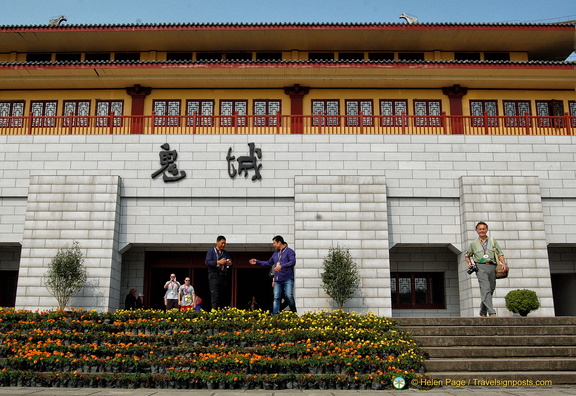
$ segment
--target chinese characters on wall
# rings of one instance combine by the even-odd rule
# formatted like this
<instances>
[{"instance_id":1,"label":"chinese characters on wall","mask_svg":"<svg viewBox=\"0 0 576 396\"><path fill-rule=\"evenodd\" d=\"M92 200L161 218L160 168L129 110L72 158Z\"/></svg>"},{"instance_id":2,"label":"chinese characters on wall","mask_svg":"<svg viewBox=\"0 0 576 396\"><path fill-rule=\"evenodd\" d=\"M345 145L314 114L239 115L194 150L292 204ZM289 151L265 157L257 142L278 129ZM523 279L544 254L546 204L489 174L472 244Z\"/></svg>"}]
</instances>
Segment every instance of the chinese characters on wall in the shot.
<instances>
[{"instance_id":1,"label":"chinese characters on wall","mask_svg":"<svg viewBox=\"0 0 576 396\"><path fill-rule=\"evenodd\" d=\"M260 171L262 164L258 162L262 157L262 152L261 148L256 148L255 142L248 143L249 150L249 154L236 158L232 153L232 147L229 148L226 158L228 166L228 176L233 179L237 176L241 176L243 172L246 179L252 170L254 174L251 179L254 181L262 178ZM161 168L151 175L153 180L162 173L164 182L173 182L181 180L186 177L186 172L178 169L176 162L178 155L176 150L170 150L170 145L167 142L160 147L164 150L159 153ZM234 165L237 161L237 167Z\"/></svg>"}]
</instances>

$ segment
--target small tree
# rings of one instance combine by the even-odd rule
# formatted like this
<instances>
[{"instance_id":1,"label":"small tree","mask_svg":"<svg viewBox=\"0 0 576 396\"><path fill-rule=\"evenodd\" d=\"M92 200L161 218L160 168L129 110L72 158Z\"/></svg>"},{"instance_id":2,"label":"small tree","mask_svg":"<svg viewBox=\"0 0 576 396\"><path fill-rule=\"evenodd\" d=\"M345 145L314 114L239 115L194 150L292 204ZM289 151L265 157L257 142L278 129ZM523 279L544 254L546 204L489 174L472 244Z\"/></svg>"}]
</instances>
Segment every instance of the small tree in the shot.
<instances>
[{"instance_id":1,"label":"small tree","mask_svg":"<svg viewBox=\"0 0 576 396\"><path fill-rule=\"evenodd\" d=\"M78 241L74 241L73 246L71 247L60 248L57 253L51 261L49 270L45 273L45 283L49 291L56 299L59 305L59 309L64 310L71 296L82 289L85 285L87 280L87 274L86 269L83 264L84 260Z\"/></svg>"},{"instance_id":2,"label":"small tree","mask_svg":"<svg viewBox=\"0 0 576 396\"><path fill-rule=\"evenodd\" d=\"M325 258L323 263L324 271L321 275L323 290L336 302L338 309L342 309L344 303L350 299L358 288L360 284L360 279L356 264L348 249L344 249L338 245L335 247L330 247L328 254Z\"/></svg>"}]
</instances>

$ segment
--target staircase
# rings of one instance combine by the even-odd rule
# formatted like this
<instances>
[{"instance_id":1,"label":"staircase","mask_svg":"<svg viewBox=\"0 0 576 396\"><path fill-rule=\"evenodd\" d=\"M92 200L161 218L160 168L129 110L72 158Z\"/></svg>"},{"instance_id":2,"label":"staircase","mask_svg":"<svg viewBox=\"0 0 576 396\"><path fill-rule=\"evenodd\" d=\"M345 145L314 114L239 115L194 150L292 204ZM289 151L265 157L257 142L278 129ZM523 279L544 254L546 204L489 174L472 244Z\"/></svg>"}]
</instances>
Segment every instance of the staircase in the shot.
<instances>
[{"instance_id":1,"label":"staircase","mask_svg":"<svg viewBox=\"0 0 576 396\"><path fill-rule=\"evenodd\" d=\"M432 380L430 385L448 385L473 386L502 385L502 381L518 381L519 386L560 385L576 384L576 317L507 317L479 318L394 318L401 329L408 332L418 341L430 357L425 363L427 374ZM551 383L536 382L550 380Z\"/></svg>"}]
</instances>

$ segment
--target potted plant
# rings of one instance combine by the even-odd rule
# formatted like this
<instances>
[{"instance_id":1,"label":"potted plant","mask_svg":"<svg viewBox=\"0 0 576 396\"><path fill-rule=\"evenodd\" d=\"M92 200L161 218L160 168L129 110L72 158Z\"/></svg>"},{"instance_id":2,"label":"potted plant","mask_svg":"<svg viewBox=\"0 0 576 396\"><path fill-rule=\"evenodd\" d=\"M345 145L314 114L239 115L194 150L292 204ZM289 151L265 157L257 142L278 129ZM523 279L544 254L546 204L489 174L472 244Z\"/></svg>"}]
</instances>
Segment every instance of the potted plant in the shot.
<instances>
[{"instance_id":1,"label":"potted plant","mask_svg":"<svg viewBox=\"0 0 576 396\"><path fill-rule=\"evenodd\" d=\"M506 296L505 299L507 309L522 316L527 316L529 312L537 309L540 307L540 303L536 293L534 291L525 289L518 289L509 292Z\"/></svg>"},{"instance_id":2,"label":"potted plant","mask_svg":"<svg viewBox=\"0 0 576 396\"><path fill-rule=\"evenodd\" d=\"M60 310L64 310L71 296L82 289L85 285L87 281L87 274L85 266L83 265L84 259L78 241L74 241L73 246L59 249L56 255L51 261L49 269L45 275L45 283L48 290L57 300Z\"/></svg>"},{"instance_id":3,"label":"potted plant","mask_svg":"<svg viewBox=\"0 0 576 396\"><path fill-rule=\"evenodd\" d=\"M360 284L360 279L356 264L349 251L337 245L336 247L330 247L328 254L323 261L324 271L321 275L322 285L325 292L333 299L340 310L341 310L345 302L351 298L358 288Z\"/></svg>"}]
</instances>

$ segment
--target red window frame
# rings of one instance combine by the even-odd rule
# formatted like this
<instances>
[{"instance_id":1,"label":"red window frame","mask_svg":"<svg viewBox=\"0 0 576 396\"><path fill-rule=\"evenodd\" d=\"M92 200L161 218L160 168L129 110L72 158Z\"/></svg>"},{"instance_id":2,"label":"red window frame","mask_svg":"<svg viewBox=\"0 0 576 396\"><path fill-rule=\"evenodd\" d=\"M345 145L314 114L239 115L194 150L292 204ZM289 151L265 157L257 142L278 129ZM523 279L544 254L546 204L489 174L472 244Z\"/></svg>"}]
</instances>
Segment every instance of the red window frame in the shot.
<instances>
[{"instance_id":1,"label":"red window frame","mask_svg":"<svg viewBox=\"0 0 576 396\"><path fill-rule=\"evenodd\" d=\"M0 127L22 127L23 123L25 107L25 101L0 101L0 110L4 109L7 110L3 113L0 113ZM16 107L13 105L22 105Z\"/></svg>"},{"instance_id":2,"label":"red window frame","mask_svg":"<svg viewBox=\"0 0 576 396\"><path fill-rule=\"evenodd\" d=\"M346 122L346 126L350 126L355 127L360 126L360 119L359 115L361 110L364 116L369 116L362 118L363 127L373 126L374 105L372 99L363 99L357 100L345 99Z\"/></svg>"},{"instance_id":3,"label":"red window frame","mask_svg":"<svg viewBox=\"0 0 576 396\"><path fill-rule=\"evenodd\" d=\"M332 127L340 125L340 101L337 99L327 99L323 100L312 100L311 104L312 108L313 122L312 121L313 126L325 126Z\"/></svg>"},{"instance_id":4,"label":"red window frame","mask_svg":"<svg viewBox=\"0 0 576 396\"><path fill-rule=\"evenodd\" d=\"M153 100L154 122L154 127L176 127L180 126L181 104L181 100L177 99L157 99Z\"/></svg>"},{"instance_id":5,"label":"red window frame","mask_svg":"<svg viewBox=\"0 0 576 396\"><path fill-rule=\"evenodd\" d=\"M281 114L281 100L275 99L254 99L253 102L254 126L259 127L275 127L280 126L281 120L280 116Z\"/></svg>"},{"instance_id":6,"label":"red window frame","mask_svg":"<svg viewBox=\"0 0 576 396\"><path fill-rule=\"evenodd\" d=\"M442 121L441 117L442 111L442 100L430 100L416 99L413 101L415 120L415 126L420 127L442 127ZM421 114L421 109L424 109L424 114Z\"/></svg>"}]
</instances>

